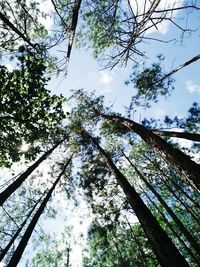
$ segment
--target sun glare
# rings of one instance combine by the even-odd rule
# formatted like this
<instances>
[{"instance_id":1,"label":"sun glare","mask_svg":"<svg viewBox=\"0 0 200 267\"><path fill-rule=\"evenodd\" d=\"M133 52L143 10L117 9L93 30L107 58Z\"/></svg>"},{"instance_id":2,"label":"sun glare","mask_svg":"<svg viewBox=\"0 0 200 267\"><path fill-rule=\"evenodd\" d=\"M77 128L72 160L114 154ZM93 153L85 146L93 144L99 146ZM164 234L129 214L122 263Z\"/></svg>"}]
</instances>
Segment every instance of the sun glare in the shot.
<instances>
[{"instance_id":1,"label":"sun glare","mask_svg":"<svg viewBox=\"0 0 200 267\"><path fill-rule=\"evenodd\" d=\"M22 153L26 153L30 148L30 144L27 143L23 141L21 147L20 145L19 151Z\"/></svg>"}]
</instances>

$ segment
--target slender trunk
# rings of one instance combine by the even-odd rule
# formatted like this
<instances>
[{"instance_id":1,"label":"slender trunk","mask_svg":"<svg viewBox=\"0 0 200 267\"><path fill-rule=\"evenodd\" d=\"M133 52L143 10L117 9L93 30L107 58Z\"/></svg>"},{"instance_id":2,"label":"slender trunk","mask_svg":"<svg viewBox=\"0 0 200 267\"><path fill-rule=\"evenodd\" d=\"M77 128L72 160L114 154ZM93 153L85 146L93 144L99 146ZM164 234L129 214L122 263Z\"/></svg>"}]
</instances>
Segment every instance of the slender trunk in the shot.
<instances>
[{"instance_id":1,"label":"slender trunk","mask_svg":"<svg viewBox=\"0 0 200 267\"><path fill-rule=\"evenodd\" d=\"M163 172L163 170L161 169L159 164L150 158L146 156L144 156L149 162L150 160L150 164L151 162L155 168L158 169L159 172L165 177L170 180L170 181L173 185L176 188L195 206L200 210L200 205L188 194L183 190L181 186L174 181L170 176Z\"/></svg>"},{"instance_id":2,"label":"slender trunk","mask_svg":"<svg viewBox=\"0 0 200 267\"><path fill-rule=\"evenodd\" d=\"M1 251L0 258L0 262L2 261L5 255L6 255L10 248L14 243L16 239L19 235L25 225L33 212L38 204L41 200L44 194L42 194L41 198L38 200L30 211L25 219L15 233L5 248Z\"/></svg>"},{"instance_id":3,"label":"slender trunk","mask_svg":"<svg viewBox=\"0 0 200 267\"><path fill-rule=\"evenodd\" d=\"M181 138L193 141L200 142L200 134L191 133L187 132L183 132L169 131L156 130L152 129L152 132L156 134L156 135L163 136L172 137Z\"/></svg>"},{"instance_id":4,"label":"slender trunk","mask_svg":"<svg viewBox=\"0 0 200 267\"><path fill-rule=\"evenodd\" d=\"M174 189L173 191L171 187L170 187L165 179L163 179L164 184L167 189L173 196L178 202L180 202L181 205L186 209L188 214L190 214L192 218L196 221L198 225L200 225L200 221L197 214L193 211L192 210L190 207L189 208L185 202L184 204L184 202L180 197L175 194Z\"/></svg>"},{"instance_id":5,"label":"slender trunk","mask_svg":"<svg viewBox=\"0 0 200 267\"><path fill-rule=\"evenodd\" d=\"M132 236L138 248L139 253L143 267L148 267L146 260L146 257L143 249L139 241L134 233L134 232L129 221L127 217L125 217L130 229L131 233Z\"/></svg>"},{"instance_id":6,"label":"slender trunk","mask_svg":"<svg viewBox=\"0 0 200 267\"><path fill-rule=\"evenodd\" d=\"M7 266L8 267L15 267L17 266L26 247L28 242L37 223L47 204L56 186L60 180L71 160L71 158L70 158L65 165L62 172L60 173L58 177L53 184L51 188L48 192L46 196L43 200L40 206L37 211L33 217L24 234L22 238L12 256Z\"/></svg>"},{"instance_id":7,"label":"slender trunk","mask_svg":"<svg viewBox=\"0 0 200 267\"><path fill-rule=\"evenodd\" d=\"M155 82L155 84L160 82L164 80L180 70L185 67L199 60L200 58L200 54L197 55L189 60L180 65L176 68L171 71L165 75L159 80Z\"/></svg>"},{"instance_id":8,"label":"slender trunk","mask_svg":"<svg viewBox=\"0 0 200 267\"><path fill-rule=\"evenodd\" d=\"M72 20L70 31L69 38L69 42L67 52L67 64L68 64L70 59L72 47L73 45L76 31L78 20L80 7L81 7L82 0L75 0L73 9Z\"/></svg>"},{"instance_id":9,"label":"slender trunk","mask_svg":"<svg viewBox=\"0 0 200 267\"><path fill-rule=\"evenodd\" d=\"M67 250L67 260L66 267L70 267L70 247L68 247Z\"/></svg>"},{"instance_id":10,"label":"slender trunk","mask_svg":"<svg viewBox=\"0 0 200 267\"><path fill-rule=\"evenodd\" d=\"M30 39L25 36L22 32L15 27L5 15L1 12L0 13L0 18L3 22L4 23L14 32L28 44L33 48L37 50L38 50L36 44L33 44L30 40Z\"/></svg>"},{"instance_id":11,"label":"slender trunk","mask_svg":"<svg viewBox=\"0 0 200 267\"><path fill-rule=\"evenodd\" d=\"M33 164L24 172L11 184L2 192L0 194L0 206L4 205L3 204L11 195L13 193L17 190L30 174L44 161L63 141L64 140L62 140L45 153Z\"/></svg>"},{"instance_id":12,"label":"slender trunk","mask_svg":"<svg viewBox=\"0 0 200 267\"><path fill-rule=\"evenodd\" d=\"M115 177L118 183L124 192L128 200L140 222L145 232L147 237L152 245L154 251L157 257L159 262L162 267L186 266L188 267L189 265L179 252L165 232L161 227L155 218L150 211L146 206L138 194L125 177L119 170L113 162L109 155L104 151L95 139L88 134L89 133L84 132L92 141L104 159L108 167L112 173Z\"/></svg>"},{"instance_id":13,"label":"slender trunk","mask_svg":"<svg viewBox=\"0 0 200 267\"><path fill-rule=\"evenodd\" d=\"M158 212L159 212L163 219L165 223L169 228L174 235L180 243L185 249L188 253L198 265L199 261L192 251L191 250L186 244L184 240L182 240L180 236L174 229L170 223L167 219L162 211L158 208L154 202L148 195L146 192L143 192L143 193L149 201Z\"/></svg>"},{"instance_id":14,"label":"slender trunk","mask_svg":"<svg viewBox=\"0 0 200 267\"><path fill-rule=\"evenodd\" d=\"M196 241L195 239L185 227L183 224L172 210L154 188L144 177L140 171L138 169L126 155L124 154L125 157L128 161L132 167L133 167L137 174L140 178L145 184L148 188L156 197L167 211L171 217L175 222L177 226L181 232L187 238L191 245L200 257L200 246Z\"/></svg>"},{"instance_id":15,"label":"slender trunk","mask_svg":"<svg viewBox=\"0 0 200 267\"><path fill-rule=\"evenodd\" d=\"M200 165L191 160L189 156L186 155L181 151L175 148L169 144L164 140L145 127L129 119L114 115L109 115L103 114L95 110L96 114L101 116L112 121L117 122L125 126L132 131L136 133L152 148L168 163L177 171L182 174L184 179L195 187L200 191Z\"/></svg>"}]
</instances>

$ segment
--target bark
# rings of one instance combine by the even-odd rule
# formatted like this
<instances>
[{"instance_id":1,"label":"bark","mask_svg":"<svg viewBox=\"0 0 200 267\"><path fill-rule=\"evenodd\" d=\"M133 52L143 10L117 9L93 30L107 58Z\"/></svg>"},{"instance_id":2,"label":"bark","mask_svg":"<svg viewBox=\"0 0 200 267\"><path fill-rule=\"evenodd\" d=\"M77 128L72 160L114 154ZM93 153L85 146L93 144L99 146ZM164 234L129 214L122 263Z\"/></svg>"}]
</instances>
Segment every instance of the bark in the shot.
<instances>
[{"instance_id":1,"label":"bark","mask_svg":"<svg viewBox=\"0 0 200 267\"><path fill-rule=\"evenodd\" d=\"M51 188L48 192L46 196L43 200L40 206L37 211L33 217L24 234L22 238L12 256L7 266L8 267L16 267L18 264L24 251L37 223L45 208L56 186L60 180L63 174L65 173L66 169L70 162L72 158L70 158L65 165L62 172L60 173L58 177L53 184Z\"/></svg>"},{"instance_id":2,"label":"bark","mask_svg":"<svg viewBox=\"0 0 200 267\"><path fill-rule=\"evenodd\" d=\"M187 132L182 132L170 131L154 130L152 128L153 133L157 134L155 135L163 136L172 137L181 138L193 141L200 142L200 134L191 133Z\"/></svg>"},{"instance_id":3,"label":"bark","mask_svg":"<svg viewBox=\"0 0 200 267\"><path fill-rule=\"evenodd\" d=\"M197 55L184 63L179 66L171 71L167 74L163 76L160 80L156 81L156 83L158 83L164 80L180 70L185 67L199 60L200 58L200 54Z\"/></svg>"},{"instance_id":4,"label":"bark","mask_svg":"<svg viewBox=\"0 0 200 267\"><path fill-rule=\"evenodd\" d=\"M70 59L72 47L73 45L76 31L78 20L80 7L81 7L82 0L75 0L73 9L72 20L70 31L69 37L69 41L67 53L67 64L68 64Z\"/></svg>"},{"instance_id":5,"label":"bark","mask_svg":"<svg viewBox=\"0 0 200 267\"><path fill-rule=\"evenodd\" d=\"M88 134L89 133L84 132L92 141L104 159L108 167L116 179L118 183L124 192L128 200L140 222L144 230L146 235L150 242L157 257L159 262L162 267L189 266L187 262L179 252L165 232L161 227L157 221L135 190L130 184L123 174L119 170L113 162L109 155L104 151L95 139Z\"/></svg>"},{"instance_id":6,"label":"bark","mask_svg":"<svg viewBox=\"0 0 200 267\"><path fill-rule=\"evenodd\" d=\"M103 114L95 110L96 114L101 116L112 121L117 122L125 126L132 131L136 133L153 149L168 163L177 171L182 175L183 179L196 188L200 193L200 165L191 160L190 157L186 155L181 151L175 148L160 137L155 134L142 125L139 124L129 119L125 118L115 115L109 115Z\"/></svg>"},{"instance_id":7,"label":"bark","mask_svg":"<svg viewBox=\"0 0 200 267\"><path fill-rule=\"evenodd\" d=\"M0 13L0 19L14 32L28 44L33 48L37 50L38 50L37 47L37 45L32 43L29 38L28 38L19 30L15 27L5 15L1 12Z\"/></svg>"},{"instance_id":8,"label":"bark","mask_svg":"<svg viewBox=\"0 0 200 267\"><path fill-rule=\"evenodd\" d=\"M163 172L163 170L161 169L159 164L150 158L146 156L144 156L149 162L150 160L150 164L151 162L155 168L158 169L159 172L165 177L170 180L170 181L174 187L180 191L180 193L181 193L195 206L200 210L200 205L188 194L183 190L181 186L174 181L170 176Z\"/></svg>"},{"instance_id":9,"label":"bark","mask_svg":"<svg viewBox=\"0 0 200 267\"><path fill-rule=\"evenodd\" d=\"M6 246L2 251L0 255L0 262L2 261L4 257L7 253L11 247L14 243L16 239L19 235L25 225L33 212L38 204L41 200L44 194L43 194L39 200L38 200L30 211L26 218L22 223L13 236L9 242Z\"/></svg>"},{"instance_id":10,"label":"bark","mask_svg":"<svg viewBox=\"0 0 200 267\"><path fill-rule=\"evenodd\" d=\"M2 192L0 194L0 206L2 206L5 201L17 190L30 174L44 161L64 140L62 140L46 152L33 164L23 173L10 185Z\"/></svg>"},{"instance_id":11,"label":"bark","mask_svg":"<svg viewBox=\"0 0 200 267\"><path fill-rule=\"evenodd\" d=\"M180 231L187 239L191 245L192 249L193 247L197 254L198 255L200 256L200 246L195 239L186 228L184 225L176 215L173 211L167 204L164 200L158 193L154 188L147 180L138 169L125 154L124 155L130 164L134 169L137 174L140 178L145 184L148 188L156 197L166 210L171 217L175 222Z\"/></svg>"},{"instance_id":12,"label":"bark","mask_svg":"<svg viewBox=\"0 0 200 267\"><path fill-rule=\"evenodd\" d=\"M162 211L158 208L154 202L147 194L148 193L143 192L144 194L152 205L153 205L156 210L158 210L158 211L162 217L165 223L169 228L174 235L180 243L185 249L188 253L198 265L199 261L192 251L191 250L181 238L180 236L174 229L170 223L167 219Z\"/></svg>"}]
</instances>

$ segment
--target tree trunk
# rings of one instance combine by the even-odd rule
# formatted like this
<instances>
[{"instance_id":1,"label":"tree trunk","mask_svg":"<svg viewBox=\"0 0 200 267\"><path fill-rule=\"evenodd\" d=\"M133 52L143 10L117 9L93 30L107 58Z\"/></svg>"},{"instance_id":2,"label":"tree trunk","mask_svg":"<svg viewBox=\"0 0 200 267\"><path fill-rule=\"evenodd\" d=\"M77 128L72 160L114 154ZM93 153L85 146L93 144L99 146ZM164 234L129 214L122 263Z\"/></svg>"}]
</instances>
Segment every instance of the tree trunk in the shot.
<instances>
[{"instance_id":1,"label":"tree trunk","mask_svg":"<svg viewBox=\"0 0 200 267\"><path fill-rule=\"evenodd\" d=\"M200 246L196 241L195 239L185 227L183 224L172 210L154 188L144 177L140 171L138 169L126 155L124 153L124 155L130 164L134 169L139 177L156 197L167 211L168 213L175 222L181 233L185 235L185 236L188 240L190 242L191 246L196 252L200 257Z\"/></svg>"},{"instance_id":2,"label":"tree trunk","mask_svg":"<svg viewBox=\"0 0 200 267\"><path fill-rule=\"evenodd\" d=\"M186 181L193 185L200 193L200 165L191 160L189 156L186 155L181 151L175 148L169 144L164 140L145 127L129 119L114 115L109 115L103 114L95 110L96 114L112 121L117 122L125 126L132 131L136 133L152 148L168 163L177 171L182 174Z\"/></svg>"},{"instance_id":3,"label":"tree trunk","mask_svg":"<svg viewBox=\"0 0 200 267\"><path fill-rule=\"evenodd\" d=\"M21 185L32 172L46 159L64 140L62 140L45 153L33 164L23 173L10 185L2 192L0 194L0 206L2 206L5 201L9 198L11 194L15 192Z\"/></svg>"},{"instance_id":4,"label":"tree trunk","mask_svg":"<svg viewBox=\"0 0 200 267\"><path fill-rule=\"evenodd\" d=\"M67 52L67 64L68 64L70 59L72 47L74 42L75 35L78 21L79 13L82 1L83 0L75 0L73 9L72 18L71 26L69 36L69 42Z\"/></svg>"},{"instance_id":5,"label":"tree trunk","mask_svg":"<svg viewBox=\"0 0 200 267\"><path fill-rule=\"evenodd\" d=\"M200 221L197 214L193 211L192 211L191 207L187 207L189 206L185 203L184 202L180 197L175 194L174 189L173 191L171 187L170 187L165 179L163 179L163 182L168 191L170 192L177 201L181 203L182 206L186 209L188 214L190 214L192 218L196 221L198 225L200 225Z\"/></svg>"},{"instance_id":6,"label":"tree trunk","mask_svg":"<svg viewBox=\"0 0 200 267\"><path fill-rule=\"evenodd\" d=\"M135 190L130 184L125 177L119 170L113 162L109 155L104 151L95 139L88 134L89 133L84 132L92 141L97 148L104 159L108 167L112 173L115 177L118 183L124 192L128 200L140 222L151 244L160 264L162 267L189 266L185 259L184 259L165 232L161 227L157 221Z\"/></svg>"},{"instance_id":7,"label":"tree trunk","mask_svg":"<svg viewBox=\"0 0 200 267\"><path fill-rule=\"evenodd\" d=\"M178 191L180 191L190 202L200 210L200 205L187 193L182 189L180 185L175 182L170 176L163 172L163 171L160 167L159 163L157 162L156 162L150 158L145 155L144 157L153 164L154 167L165 177L170 180L170 181L174 187L178 189Z\"/></svg>"},{"instance_id":8,"label":"tree trunk","mask_svg":"<svg viewBox=\"0 0 200 267\"><path fill-rule=\"evenodd\" d=\"M172 137L181 138L193 141L200 142L200 134L191 133L187 132L183 132L169 131L156 130L152 129L152 132L156 134L156 135L163 136Z\"/></svg>"},{"instance_id":9,"label":"tree trunk","mask_svg":"<svg viewBox=\"0 0 200 267\"><path fill-rule=\"evenodd\" d=\"M65 165L63 170L59 175L55 182L53 184L51 188L48 192L46 196L43 200L40 206L37 211L33 217L24 234L22 238L12 256L7 266L8 267L16 267L19 262L24 251L35 227L49 200L56 186L60 180L60 179L64 173L72 158L70 158Z\"/></svg>"},{"instance_id":10,"label":"tree trunk","mask_svg":"<svg viewBox=\"0 0 200 267\"><path fill-rule=\"evenodd\" d=\"M155 207L156 211L157 209L158 211L162 217L165 223L169 228L174 235L182 245L190 256L192 257L194 261L195 261L198 265L199 261L192 251L191 250L186 244L184 240L182 240L180 236L174 229L170 223L167 219L162 211L158 208L154 202L148 195L146 192L143 192L143 193L147 198L151 204Z\"/></svg>"},{"instance_id":11,"label":"tree trunk","mask_svg":"<svg viewBox=\"0 0 200 267\"><path fill-rule=\"evenodd\" d=\"M129 226L131 233L132 236L138 248L140 259L141 257L141 262L143 266L144 267L148 267L145 254L143 249L140 243L140 242L136 236L127 217L125 216L127 222Z\"/></svg>"},{"instance_id":12,"label":"tree trunk","mask_svg":"<svg viewBox=\"0 0 200 267\"><path fill-rule=\"evenodd\" d=\"M5 255L6 255L10 248L14 243L16 239L19 235L25 225L33 212L38 204L41 200L44 194L42 194L42 195L39 200L38 200L30 211L25 219L15 233L5 248L1 251L0 258L0 262L2 261Z\"/></svg>"}]
</instances>

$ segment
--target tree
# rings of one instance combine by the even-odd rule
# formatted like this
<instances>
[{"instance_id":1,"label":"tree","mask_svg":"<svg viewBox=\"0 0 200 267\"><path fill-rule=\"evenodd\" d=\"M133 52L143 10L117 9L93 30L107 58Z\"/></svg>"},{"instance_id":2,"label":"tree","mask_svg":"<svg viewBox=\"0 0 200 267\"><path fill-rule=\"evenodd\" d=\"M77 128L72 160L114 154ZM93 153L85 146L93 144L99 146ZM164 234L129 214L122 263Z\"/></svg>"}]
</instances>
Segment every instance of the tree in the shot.
<instances>
[{"instance_id":1,"label":"tree","mask_svg":"<svg viewBox=\"0 0 200 267\"><path fill-rule=\"evenodd\" d=\"M0 125L0 130L3 137L0 142L1 156L0 161L0 165L10 166L11 161L19 161L20 157L19 149L23 141L30 145L30 149L26 155L27 159L34 159L36 154L40 151L40 143L44 142L48 143L54 140L58 140L60 134L62 135L60 127L58 126L65 117L62 107L64 100L63 96L50 95L50 92L45 88L49 78L46 77L45 72L47 67L44 58L39 56L35 56L33 52L22 45L16 55L16 68L11 72L3 65L0 66L0 83L1 87L0 108L0 116L1 120Z\"/></svg>"},{"instance_id":2,"label":"tree","mask_svg":"<svg viewBox=\"0 0 200 267\"><path fill-rule=\"evenodd\" d=\"M153 216L145 205L142 200L134 189L115 165L109 156L101 147L95 139L86 133L86 136L91 139L99 151L106 162L108 167L115 177L125 194L132 207L138 218L149 240L152 245L154 251L161 266L172 266L177 265L184 266L188 266L187 262L182 257L172 242L167 236ZM167 258L168 252L171 259ZM164 241L164 247L163 244L163 239Z\"/></svg>"},{"instance_id":3,"label":"tree","mask_svg":"<svg viewBox=\"0 0 200 267\"><path fill-rule=\"evenodd\" d=\"M166 162L170 163L172 167L181 173L186 180L198 190L199 190L200 186L199 185L199 173L200 169L199 165L194 162L186 155L180 151L170 145L158 136L156 135L151 131L150 131L143 126L129 119L123 118L119 116L115 115L109 115L103 114L95 110L96 114L103 117L104 118L117 122L125 126L130 129L130 130L135 132L151 147L156 150L159 155L166 160Z\"/></svg>"},{"instance_id":4,"label":"tree","mask_svg":"<svg viewBox=\"0 0 200 267\"><path fill-rule=\"evenodd\" d=\"M71 158L70 158L65 165L62 171L59 175L46 195L41 203L40 207L38 209L34 215L23 236L17 248L13 254L7 266L17 266L18 262L19 262L21 257L34 229L36 224L44 210L56 186L60 180L62 176L65 172L71 160Z\"/></svg>"},{"instance_id":5,"label":"tree","mask_svg":"<svg viewBox=\"0 0 200 267\"><path fill-rule=\"evenodd\" d=\"M141 50L141 45L145 40L168 42L149 34L150 29L158 31L163 22L168 22L183 34L192 32L192 28L186 28L183 21L188 21L190 13L200 11L200 6L194 1L177 1L173 4L163 6L161 0L146 0L141 8L141 1L102 0L98 1L82 0L69 1L57 0L47 0L47 4L52 4L53 31L48 30L39 22L41 17L47 17L50 13L40 12L40 2L12 0L0 4L0 46L3 64L6 60L12 60L13 71L9 71L5 65L0 65L0 96L1 116L0 129L3 137L0 143L1 152L0 165L10 167L11 163L20 160L19 146L24 142L29 143L30 149L24 156L29 160L34 160L40 152L45 151L30 167L10 181L6 181L0 194L4 203L1 207L2 226L0 232L3 241L0 249L8 262L8 266L15 266L19 261L34 230L38 229L37 224L46 206L50 207L47 216L55 216L56 211L51 207L53 192L70 195L74 191L73 199L82 192L95 217L89 232L90 244L90 256L84 258L84 265L88 267L92 265L103 266L105 261L108 267L123 266L186 266L198 264L199 205L198 201L199 177L200 169L198 164L191 160L186 151L182 152L179 145L169 139L159 137L159 134L191 138L195 141L199 138L199 104L193 104L189 117L181 120L166 118L164 124L178 124L186 133L164 131L155 133L159 121L152 121L139 124L114 113L104 105L104 97L86 94L83 90L75 90L68 100L71 104L71 112L65 114L63 109L64 97L50 94L46 87L51 73L56 70L59 72L67 69L74 44L91 48L96 58L102 60L104 67L113 67L118 64L125 65L130 61L136 63L145 58L146 52ZM200 59L198 54L170 72L164 72L161 65L162 57L149 68L145 61L142 72L136 70L130 79L138 90L131 103L147 106L159 100L160 95L170 95L173 88L173 81L171 75ZM59 265L63 263L63 251L58 247L53 247L49 251L47 243L42 252L37 253L30 265ZM75 164L70 177L60 179L71 159L63 167L63 163L72 153ZM46 181L38 169L43 161L57 148L56 157L51 157L44 168L48 172ZM134 161L133 168L127 165L122 154L122 150ZM61 50L59 45L65 41L68 46L54 57L55 47ZM67 243L66 265L70 265L70 248ZM129 218L135 214L140 222L130 223ZM194 141L194 147L189 152L194 154L200 147ZM187 16L187 20L179 20ZM36 202L39 207L36 212Z\"/></svg>"},{"instance_id":6,"label":"tree","mask_svg":"<svg viewBox=\"0 0 200 267\"><path fill-rule=\"evenodd\" d=\"M2 192L0 194L0 206L9 198L11 194L15 192L21 185L32 172L46 159L64 140L62 140L62 141L58 143L41 156L38 160L34 163L24 172L12 183Z\"/></svg>"}]
</instances>

